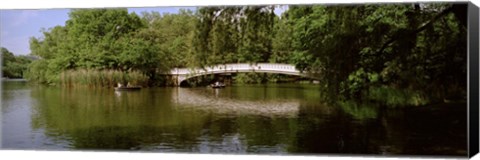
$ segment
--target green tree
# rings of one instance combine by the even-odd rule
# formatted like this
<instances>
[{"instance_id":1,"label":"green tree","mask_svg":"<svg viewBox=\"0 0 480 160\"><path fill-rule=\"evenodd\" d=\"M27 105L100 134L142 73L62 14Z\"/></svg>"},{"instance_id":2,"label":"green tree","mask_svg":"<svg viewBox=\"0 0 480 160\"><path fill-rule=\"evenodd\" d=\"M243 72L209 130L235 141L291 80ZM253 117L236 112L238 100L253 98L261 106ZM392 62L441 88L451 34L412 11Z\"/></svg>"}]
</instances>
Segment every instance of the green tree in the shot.
<instances>
[{"instance_id":1,"label":"green tree","mask_svg":"<svg viewBox=\"0 0 480 160\"><path fill-rule=\"evenodd\" d=\"M466 66L465 29L461 9L464 4L440 4L436 4L368 5L346 6L293 6L285 13L287 21L293 25L293 48L292 61L298 68L313 72L320 73L324 91L333 95L341 93L347 98L364 99L372 87L386 86L396 89L405 89L419 92L424 94L431 93L440 94L436 97L444 97L454 93L462 95L465 88L465 73ZM444 88L455 88L454 91L449 91Z\"/></svg>"},{"instance_id":2,"label":"green tree","mask_svg":"<svg viewBox=\"0 0 480 160\"><path fill-rule=\"evenodd\" d=\"M122 45L127 48L119 48L118 45L123 37L132 36L136 31L146 26L142 21L135 13L129 14L126 9L74 9L69 14L70 19L66 21L66 26L57 26L48 30L43 30L43 37L39 38L31 37L30 44L31 54L41 57L42 60L32 65L29 70L32 80L37 80L43 83L54 83L59 80L60 73L66 70L77 69L104 69L125 70L126 68L121 66L119 56L123 50L130 49L129 46ZM47 70L40 74L39 70ZM144 63L141 61L135 61L135 63ZM140 52L134 54L145 54Z\"/></svg>"},{"instance_id":3,"label":"green tree","mask_svg":"<svg viewBox=\"0 0 480 160\"><path fill-rule=\"evenodd\" d=\"M23 78L24 76L25 71L27 70L27 66L31 63L31 60L25 56L16 56L6 48L2 47L0 50L1 50L2 58L2 77L17 78Z\"/></svg>"},{"instance_id":4,"label":"green tree","mask_svg":"<svg viewBox=\"0 0 480 160\"><path fill-rule=\"evenodd\" d=\"M199 8L197 15L197 22L196 29L193 41L193 54L197 61L196 66L212 65L226 63L246 63L267 62L272 54L272 42L274 30L274 21L275 15L273 12L274 6L247 6L243 7L207 7Z\"/></svg>"},{"instance_id":5,"label":"green tree","mask_svg":"<svg viewBox=\"0 0 480 160\"><path fill-rule=\"evenodd\" d=\"M150 13L146 12L142 13L142 19L144 22L149 24L147 28L140 30L138 34L146 38L145 40L152 42L152 47L155 47L158 52L158 55L163 58L162 63L164 63L162 68L163 70L172 68L177 67L187 67L189 54L191 52L193 32L195 28L195 18L192 11L186 10L180 10L179 14L165 14L161 15L157 12L152 12Z\"/></svg>"},{"instance_id":6,"label":"green tree","mask_svg":"<svg viewBox=\"0 0 480 160\"><path fill-rule=\"evenodd\" d=\"M292 36L293 32L293 28L292 24L287 18L285 14L280 17L275 17L274 29L273 31L274 36L272 39L272 54L269 61L273 63L290 63L292 59L291 59L293 55L292 55L294 50L292 44L293 40Z\"/></svg>"},{"instance_id":7,"label":"green tree","mask_svg":"<svg viewBox=\"0 0 480 160\"><path fill-rule=\"evenodd\" d=\"M121 38L132 34L141 28L145 27L145 25L141 19L134 13L129 14L127 9L93 9L85 10L74 10L69 13L70 18L66 23L66 27L68 31L68 37L70 37L69 45L72 46L71 51L74 55L78 56L77 66L84 68L104 68L123 69L118 64L116 57L120 52L116 49L115 42Z\"/></svg>"}]
</instances>

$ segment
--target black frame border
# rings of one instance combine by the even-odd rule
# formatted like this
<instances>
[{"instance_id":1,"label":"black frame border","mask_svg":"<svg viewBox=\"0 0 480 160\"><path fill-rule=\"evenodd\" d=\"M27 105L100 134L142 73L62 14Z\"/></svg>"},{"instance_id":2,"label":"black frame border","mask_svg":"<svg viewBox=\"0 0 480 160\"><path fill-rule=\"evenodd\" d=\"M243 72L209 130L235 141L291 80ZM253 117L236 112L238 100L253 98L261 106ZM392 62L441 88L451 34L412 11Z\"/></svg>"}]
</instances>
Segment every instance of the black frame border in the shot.
<instances>
[{"instance_id":1,"label":"black frame border","mask_svg":"<svg viewBox=\"0 0 480 160\"><path fill-rule=\"evenodd\" d=\"M476 155L479 151L479 7L469 1L468 8L468 67L469 71L468 72L468 81L469 86L468 91L468 126L468 150L470 158Z\"/></svg>"}]
</instances>

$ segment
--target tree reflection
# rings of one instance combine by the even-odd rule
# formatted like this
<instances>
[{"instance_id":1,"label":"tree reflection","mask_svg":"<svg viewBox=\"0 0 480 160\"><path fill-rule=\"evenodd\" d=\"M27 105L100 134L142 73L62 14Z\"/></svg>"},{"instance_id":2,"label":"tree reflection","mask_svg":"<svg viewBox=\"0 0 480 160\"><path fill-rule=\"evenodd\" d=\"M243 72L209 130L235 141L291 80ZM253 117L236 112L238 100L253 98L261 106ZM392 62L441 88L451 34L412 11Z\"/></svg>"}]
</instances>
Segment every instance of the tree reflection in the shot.
<instances>
[{"instance_id":1,"label":"tree reflection","mask_svg":"<svg viewBox=\"0 0 480 160\"><path fill-rule=\"evenodd\" d=\"M464 103L435 106L392 108L352 103L336 106L331 106L318 102L319 95L307 97L309 90L274 86L266 89L261 87L234 87L218 91L218 95L206 88L198 89L161 88L157 89L143 89L138 92L126 92L116 93L110 90L43 88L33 88L31 94L33 100L32 128L42 132L60 146L68 146L73 149L118 150L134 150L167 152L248 153L300 153L304 154L317 153L372 154L466 155L466 124ZM265 111L258 111L263 107L272 109Z\"/></svg>"}]
</instances>

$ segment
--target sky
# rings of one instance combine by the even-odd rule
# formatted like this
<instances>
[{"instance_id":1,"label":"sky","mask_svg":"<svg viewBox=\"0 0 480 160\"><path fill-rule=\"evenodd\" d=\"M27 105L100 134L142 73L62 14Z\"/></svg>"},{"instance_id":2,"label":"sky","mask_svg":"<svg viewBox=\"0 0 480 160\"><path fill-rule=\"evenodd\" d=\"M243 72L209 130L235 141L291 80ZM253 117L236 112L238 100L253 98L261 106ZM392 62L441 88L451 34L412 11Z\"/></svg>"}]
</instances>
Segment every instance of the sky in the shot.
<instances>
[{"instance_id":1,"label":"sky","mask_svg":"<svg viewBox=\"0 0 480 160\"><path fill-rule=\"evenodd\" d=\"M58 25L64 26L66 21L69 19L68 14L71 9L42 9L40 10L0 10L0 46L8 49L8 50L16 55L25 55L30 53L29 42L30 37L42 37L42 29L47 29L52 28ZM154 8L128 8L129 12L136 12L139 16L141 12L145 11L149 12L154 11L161 13L177 13L181 8L194 10L194 7L158 7Z\"/></svg>"},{"instance_id":2,"label":"sky","mask_svg":"<svg viewBox=\"0 0 480 160\"><path fill-rule=\"evenodd\" d=\"M68 15L71 9L48 9L26 10L11 10L2 9L0 12L0 46L5 48L16 55L26 55L30 53L29 42L30 37L42 37L42 29L46 29L52 28L58 25L65 26L65 21L69 20ZM186 9L195 10L195 7L153 7L149 8L127 8L130 13L134 12L141 16L140 12L148 12L155 11L161 13L178 13L180 9ZM275 14L279 15L289 7L280 7L275 10Z\"/></svg>"}]
</instances>

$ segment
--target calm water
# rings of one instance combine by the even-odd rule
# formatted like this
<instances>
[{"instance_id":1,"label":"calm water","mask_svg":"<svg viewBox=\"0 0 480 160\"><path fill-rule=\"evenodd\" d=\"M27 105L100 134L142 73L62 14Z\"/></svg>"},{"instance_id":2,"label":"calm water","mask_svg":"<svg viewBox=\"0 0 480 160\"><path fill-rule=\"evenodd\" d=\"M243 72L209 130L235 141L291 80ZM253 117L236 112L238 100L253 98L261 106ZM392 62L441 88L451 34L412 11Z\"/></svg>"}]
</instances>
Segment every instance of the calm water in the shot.
<instances>
[{"instance_id":1,"label":"calm water","mask_svg":"<svg viewBox=\"0 0 480 160\"><path fill-rule=\"evenodd\" d=\"M166 152L283 154L328 154L343 153L347 154L426 155L444 155L465 156L467 151L466 122L466 103L446 104L398 109L385 109L385 107L339 107L324 105L319 99L320 95L315 85L286 84L233 86L218 90L207 88L163 88L143 89L137 92L115 92L110 89L66 89L62 88L30 86L23 82L3 82L2 97L2 148L12 149L61 150L116 150Z\"/></svg>"}]
</instances>

